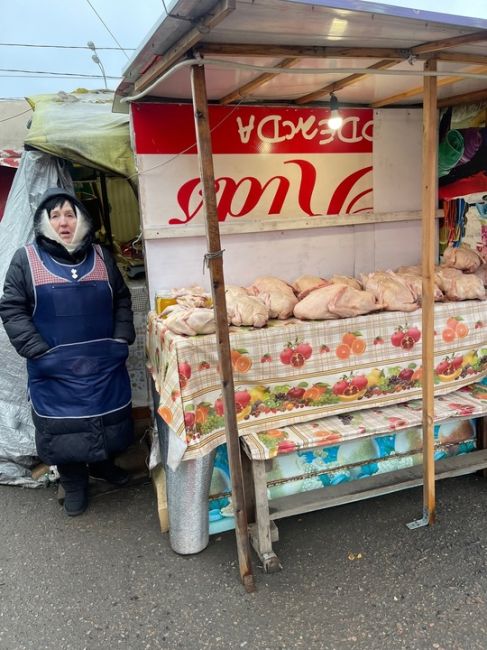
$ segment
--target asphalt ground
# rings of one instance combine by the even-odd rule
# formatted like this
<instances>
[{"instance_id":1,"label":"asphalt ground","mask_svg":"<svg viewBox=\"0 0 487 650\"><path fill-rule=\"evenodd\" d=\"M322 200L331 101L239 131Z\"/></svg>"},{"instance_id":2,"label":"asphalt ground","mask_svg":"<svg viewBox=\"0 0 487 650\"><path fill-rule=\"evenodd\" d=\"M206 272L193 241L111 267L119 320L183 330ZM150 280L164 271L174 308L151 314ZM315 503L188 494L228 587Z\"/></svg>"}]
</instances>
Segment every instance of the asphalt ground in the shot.
<instances>
[{"instance_id":1,"label":"asphalt ground","mask_svg":"<svg viewBox=\"0 0 487 650\"><path fill-rule=\"evenodd\" d=\"M209 548L196 556L178 556L170 549L168 537L159 531L154 492L150 484L122 489L95 497L85 515L70 519L63 514L53 489L31 490L0 486L0 650L195 649L368 649L424 648L466 650L487 648L486 622L487 574L487 481L477 475L441 481L437 486L438 519L435 526L411 531L404 524L421 516L422 496L420 488L279 521L280 540L275 547L284 567L279 574L264 575L253 557L257 591L246 595L239 581L234 532L210 538Z\"/></svg>"}]
</instances>

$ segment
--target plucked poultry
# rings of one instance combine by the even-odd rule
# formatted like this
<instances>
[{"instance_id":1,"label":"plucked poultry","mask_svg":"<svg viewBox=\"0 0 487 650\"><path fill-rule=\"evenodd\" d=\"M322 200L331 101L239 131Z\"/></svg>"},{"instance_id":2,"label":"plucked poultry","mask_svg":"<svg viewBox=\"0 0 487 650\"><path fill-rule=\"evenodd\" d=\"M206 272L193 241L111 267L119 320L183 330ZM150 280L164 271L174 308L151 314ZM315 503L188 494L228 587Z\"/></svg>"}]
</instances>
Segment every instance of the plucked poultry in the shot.
<instances>
[{"instance_id":1,"label":"plucked poultry","mask_svg":"<svg viewBox=\"0 0 487 650\"><path fill-rule=\"evenodd\" d=\"M307 295L312 291L317 288L328 285L329 283L321 277L310 275L302 275L293 282L292 286L299 300L303 299Z\"/></svg>"},{"instance_id":2,"label":"plucked poultry","mask_svg":"<svg viewBox=\"0 0 487 650\"><path fill-rule=\"evenodd\" d=\"M420 304L422 303L422 279L421 272L417 273L415 270L420 267L409 267L413 271L396 271L396 275L400 276L414 295L416 301ZM435 280L434 293L434 301L440 301L444 300L444 295L436 281ZM408 268L407 266L402 268Z\"/></svg>"},{"instance_id":3,"label":"plucked poultry","mask_svg":"<svg viewBox=\"0 0 487 650\"><path fill-rule=\"evenodd\" d=\"M458 247L448 246L445 250L443 256L443 265L449 267L464 271L467 273L473 273L482 265L484 261L480 255L466 244L462 244Z\"/></svg>"},{"instance_id":4,"label":"plucked poultry","mask_svg":"<svg viewBox=\"0 0 487 650\"><path fill-rule=\"evenodd\" d=\"M435 274L437 282L441 289L449 300L460 301L474 299L485 299L486 293L482 279L477 275L473 273L464 273L457 269L446 267L438 267Z\"/></svg>"},{"instance_id":5,"label":"plucked poultry","mask_svg":"<svg viewBox=\"0 0 487 650\"><path fill-rule=\"evenodd\" d=\"M350 276L344 275L334 275L327 281L333 284L345 284L355 289L359 290L363 289L361 283L356 279Z\"/></svg>"},{"instance_id":6,"label":"plucked poultry","mask_svg":"<svg viewBox=\"0 0 487 650\"><path fill-rule=\"evenodd\" d=\"M410 312L416 310L419 306L417 299L405 281L398 275L391 271L385 272L375 272L362 276L362 282L365 289L373 294L379 304L382 304L384 309L388 311L399 311Z\"/></svg>"},{"instance_id":7,"label":"plucked poultry","mask_svg":"<svg viewBox=\"0 0 487 650\"><path fill-rule=\"evenodd\" d=\"M228 320L229 324L237 326L245 326L262 327L266 325L269 317L269 308L254 296L250 296L245 288L234 286L227 286L225 294Z\"/></svg>"},{"instance_id":8,"label":"plucked poultry","mask_svg":"<svg viewBox=\"0 0 487 650\"><path fill-rule=\"evenodd\" d=\"M310 293L297 304L294 309L294 315L298 318L308 320L322 320L351 317L366 314L381 308L381 305L377 304L374 296L370 293L366 291L359 291L345 284L332 284L330 285L316 289Z\"/></svg>"},{"instance_id":9,"label":"plucked poultry","mask_svg":"<svg viewBox=\"0 0 487 650\"><path fill-rule=\"evenodd\" d=\"M178 305L174 305L166 308L162 314L165 326L174 333L192 336L199 334L209 334L216 332L216 326L214 316L214 310L209 308L188 308Z\"/></svg>"},{"instance_id":10,"label":"plucked poultry","mask_svg":"<svg viewBox=\"0 0 487 650\"><path fill-rule=\"evenodd\" d=\"M264 276L256 279L251 286L247 288L250 295L254 295L268 307L269 311L269 318L287 319L293 312L294 307L298 301L291 286L285 282L273 276Z\"/></svg>"}]
</instances>

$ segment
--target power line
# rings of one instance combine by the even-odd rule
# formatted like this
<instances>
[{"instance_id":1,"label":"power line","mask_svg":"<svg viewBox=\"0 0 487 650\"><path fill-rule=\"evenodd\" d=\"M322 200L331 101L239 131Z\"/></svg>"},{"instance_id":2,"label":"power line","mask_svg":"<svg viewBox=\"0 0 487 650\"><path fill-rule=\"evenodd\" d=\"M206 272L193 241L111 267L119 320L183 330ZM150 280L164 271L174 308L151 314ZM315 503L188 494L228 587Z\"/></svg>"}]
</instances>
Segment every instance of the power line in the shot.
<instances>
[{"instance_id":1,"label":"power line","mask_svg":"<svg viewBox=\"0 0 487 650\"><path fill-rule=\"evenodd\" d=\"M68 49L91 49L87 46L82 46L60 45L38 44L14 43L0 43L0 47L20 47L43 48ZM97 45L97 50L101 50L124 51L126 50L131 51L135 51L136 48L109 47L98 47Z\"/></svg>"},{"instance_id":2,"label":"power line","mask_svg":"<svg viewBox=\"0 0 487 650\"><path fill-rule=\"evenodd\" d=\"M109 28L102 18L98 13L90 1L91 0L86 0L86 1L99 19L112 37L117 44L124 53L127 59L129 61L129 57L115 36Z\"/></svg>"},{"instance_id":3,"label":"power line","mask_svg":"<svg viewBox=\"0 0 487 650\"><path fill-rule=\"evenodd\" d=\"M29 109L15 115L2 119L0 119L0 123L5 122L12 119L16 118L32 111L32 110L30 107Z\"/></svg>"},{"instance_id":4,"label":"power line","mask_svg":"<svg viewBox=\"0 0 487 650\"><path fill-rule=\"evenodd\" d=\"M34 70L12 69L8 69L0 68L0 72L15 73L21 73L37 75L48 75L65 77L90 78L102 78L102 75L97 75L81 73L71 73L65 72L45 71ZM117 79L122 78L119 76L115 76L107 76L107 78L113 79Z\"/></svg>"}]
</instances>

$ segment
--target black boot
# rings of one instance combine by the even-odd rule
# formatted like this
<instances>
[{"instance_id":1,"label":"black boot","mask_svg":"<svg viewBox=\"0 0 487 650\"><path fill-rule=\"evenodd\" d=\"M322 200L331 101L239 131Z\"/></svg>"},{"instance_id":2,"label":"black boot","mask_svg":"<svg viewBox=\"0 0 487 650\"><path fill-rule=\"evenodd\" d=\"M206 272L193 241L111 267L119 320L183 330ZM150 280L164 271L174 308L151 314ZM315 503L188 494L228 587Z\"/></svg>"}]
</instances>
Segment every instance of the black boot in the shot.
<instances>
[{"instance_id":1,"label":"black boot","mask_svg":"<svg viewBox=\"0 0 487 650\"><path fill-rule=\"evenodd\" d=\"M87 508L89 499L88 494L88 469L85 463L71 463L57 466L60 476L60 482L65 492L64 503L64 511L69 516L77 516L82 514Z\"/></svg>"},{"instance_id":2,"label":"black boot","mask_svg":"<svg viewBox=\"0 0 487 650\"><path fill-rule=\"evenodd\" d=\"M103 461L89 464L89 475L94 478L104 480L116 486L121 487L127 485L130 479L129 473L117 466L109 459Z\"/></svg>"}]
</instances>

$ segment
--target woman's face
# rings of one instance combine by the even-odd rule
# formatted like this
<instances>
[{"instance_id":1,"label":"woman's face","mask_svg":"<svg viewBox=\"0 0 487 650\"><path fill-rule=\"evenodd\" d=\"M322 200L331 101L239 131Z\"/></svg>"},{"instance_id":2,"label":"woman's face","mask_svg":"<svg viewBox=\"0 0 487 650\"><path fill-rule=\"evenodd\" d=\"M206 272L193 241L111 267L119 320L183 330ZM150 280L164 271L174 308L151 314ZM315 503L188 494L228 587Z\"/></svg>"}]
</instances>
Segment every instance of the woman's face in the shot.
<instances>
[{"instance_id":1,"label":"woman's face","mask_svg":"<svg viewBox=\"0 0 487 650\"><path fill-rule=\"evenodd\" d=\"M67 243L71 243L76 229L77 222L77 218L72 206L69 201L66 200L61 206L56 207L51 210L49 216L50 222L54 230L61 238L61 239Z\"/></svg>"}]
</instances>

